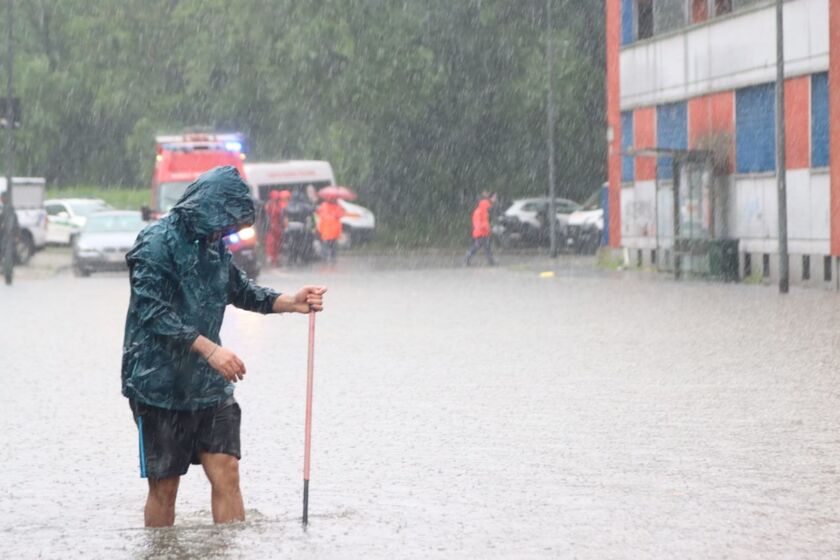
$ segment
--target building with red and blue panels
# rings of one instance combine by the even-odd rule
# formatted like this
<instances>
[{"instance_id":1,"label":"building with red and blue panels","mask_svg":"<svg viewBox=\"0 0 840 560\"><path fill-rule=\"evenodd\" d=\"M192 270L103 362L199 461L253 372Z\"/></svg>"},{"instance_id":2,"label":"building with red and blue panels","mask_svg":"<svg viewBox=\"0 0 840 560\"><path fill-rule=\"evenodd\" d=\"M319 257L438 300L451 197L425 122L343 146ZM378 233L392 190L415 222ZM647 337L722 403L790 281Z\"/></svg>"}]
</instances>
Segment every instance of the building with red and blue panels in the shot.
<instances>
[{"instance_id":1,"label":"building with red and blue panels","mask_svg":"<svg viewBox=\"0 0 840 560\"><path fill-rule=\"evenodd\" d=\"M712 236L738 239L741 275L774 276L778 269L778 208L776 168L775 94L776 64L775 4L774 0L606 0L607 34L607 97L609 134L609 245L628 250L641 262L659 266L668 262L673 244L673 166L669 158L661 155L669 150L710 150L716 162L712 187L713 208L704 201L695 212L708 222ZM840 0L789 0L784 3L785 107L788 238L792 281L826 282L832 280L833 257L840 256Z\"/></svg>"}]
</instances>

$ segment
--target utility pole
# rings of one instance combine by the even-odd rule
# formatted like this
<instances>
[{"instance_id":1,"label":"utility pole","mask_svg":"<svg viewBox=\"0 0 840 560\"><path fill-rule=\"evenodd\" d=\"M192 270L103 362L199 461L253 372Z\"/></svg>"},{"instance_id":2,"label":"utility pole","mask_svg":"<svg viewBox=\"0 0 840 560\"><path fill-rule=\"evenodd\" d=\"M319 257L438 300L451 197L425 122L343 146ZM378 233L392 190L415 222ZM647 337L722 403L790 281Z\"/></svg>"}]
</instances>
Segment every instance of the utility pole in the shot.
<instances>
[{"instance_id":1,"label":"utility pole","mask_svg":"<svg viewBox=\"0 0 840 560\"><path fill-rule=\"evenodd\" d=\"M778 212L778 242L779 264L779 294L786 294L789 290L789 268L787 218L786 181L785 117L784 76L784 39L783 16L783 0L776 0L776 22L777 72L775 88L776 98L776 161Z\"/></svg>"},{"instance_id":2,"label":"utility pole","mask_svg":"<svg viewBox=\"0 0 840 560\"><path fill-rule=\"evenodd\" d=\"M546 29L547 37L546 41L548 73L547 116L549 180L549 194L548 213L550 244L550 254L552 258L557 258L556 219L555 181L554 140L554 128L555 114L553 88L554 74L553 70L554 64L552 13L552 0L546 0Z\"/></svg>"},{"instance_id":3,"label":"utility pole","mask_svg":"<svg viewBox=\"0 0 840 560\"><path fill-rule=\"evenodd\" d=\"M3 273L6 285L11 285L13 280L13 271L15 255L15 216L13 202L12 162L13 152L12 138L15 118L13 104L13 0L6 0L6 39L7 45L6 67L7 81L5 127L5 160L6 186L5 203L3 207L3 222L5 229L3 237L5 247L3 251Z\"/></svg>"}]
</instances>

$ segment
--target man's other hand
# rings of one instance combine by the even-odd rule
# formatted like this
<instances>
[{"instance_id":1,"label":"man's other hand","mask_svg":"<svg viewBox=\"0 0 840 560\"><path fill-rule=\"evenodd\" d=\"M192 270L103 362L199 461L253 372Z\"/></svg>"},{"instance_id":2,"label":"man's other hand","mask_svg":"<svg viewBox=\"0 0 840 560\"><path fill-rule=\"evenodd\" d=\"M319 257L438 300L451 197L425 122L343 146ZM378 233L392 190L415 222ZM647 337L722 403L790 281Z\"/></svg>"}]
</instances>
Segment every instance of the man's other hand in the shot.
<instances>
[{"instance_id":1,"label":"man's other hand","mask_svg":"<svg viewBox=\"0 0 840 560\"><path fill-rule=\"evenodd\" d=\"M273 310L278 313L291 312L306 314L312 311L320 312L324 309L323 298L328 288L321 286L305 286L293 296L282 295L277 298L274 305Z\"/></svg>"},{"instance_id":2,"label":"man's other hand","mask_svg":"<svg viewBox=\"0 0 840 560\"><path fill-rule=\"evenodd\" d=\"M212 351L207 360L210 366L212 367L229 381L236 383L238 380L242 380L246 372L245 364L230 350L221 346L219 346Z\"/></svg>"}]
</instances>

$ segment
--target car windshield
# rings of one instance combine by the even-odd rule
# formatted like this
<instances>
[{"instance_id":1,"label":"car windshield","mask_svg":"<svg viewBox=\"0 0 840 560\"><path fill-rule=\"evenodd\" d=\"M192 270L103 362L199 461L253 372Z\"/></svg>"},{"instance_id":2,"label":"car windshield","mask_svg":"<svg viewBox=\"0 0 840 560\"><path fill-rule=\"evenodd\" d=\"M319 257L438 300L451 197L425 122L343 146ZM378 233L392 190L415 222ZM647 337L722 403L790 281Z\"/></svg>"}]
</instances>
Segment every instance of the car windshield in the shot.
<instances>
[{"instance_id":1,"label":"car windshield","mask_svg":"<svg viewBox=\"0 0 840 560\"><path fill-rule=\"evenodd\" d=\"M87 217L96 212L109 209L110 207L108 204L101 200L92 200L88 201L82 201L72 202L70 205L74 214L83 217Z\"/></svg>"},{"instance_id":2,"label":"car windshield","mask_svg":"<svg viewBox=\"0 0 840 560\"><path fill-rule=\"evenodd\" d=\"M538 199L525 202L521 205L521 211L532 212L543 212L547 211L548 203L548 199ZM573 201L568 199L555 198L556 210L557 214L571 213L579 209L580 205ZM507 210L515 210L518 203L515 201Z\"/></svg>"},{"instance_id":3,"label":"car windshield","mask_svg":"<svg viewBox=\"0 0 840 560\"><path fill-rule=\"evenodd\" d=\"M583 204L583 209L588 210L595 210L601 208L600 199L601 191L602 190L598 189L591 194Z\"/></svg>"},{"instance_id":4,"label":"car windshield","mask_svg":"<svg viewBox=\"0 0 840 560\"><path fill-rule=\"evenodd\" d=\"M146 225L142 219L140 213L133 214L94 214L89 217L84 228L84 232L93 232L97 233L106 232L138 232Z\"/></svg>"},{"instance_id":5,"label":"car windshield","mask_svg":"<svg viewBox=\"0 0 840 560\"><path fill-rule=\"evenodd\" d=\"M166 182L159 185L158 210L164 212L169 212L183 195L190 183L188 182Z\"/></svg>"}]
</instances>

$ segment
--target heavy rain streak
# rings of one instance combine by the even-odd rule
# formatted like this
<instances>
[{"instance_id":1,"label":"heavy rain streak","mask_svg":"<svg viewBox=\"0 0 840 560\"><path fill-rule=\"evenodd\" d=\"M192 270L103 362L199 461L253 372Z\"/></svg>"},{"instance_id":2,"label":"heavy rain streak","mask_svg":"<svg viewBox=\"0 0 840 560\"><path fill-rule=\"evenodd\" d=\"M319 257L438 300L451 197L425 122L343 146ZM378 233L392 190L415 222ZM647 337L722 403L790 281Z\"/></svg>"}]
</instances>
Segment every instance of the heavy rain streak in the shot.
<instances>
[{"instance_id":1,"label":"heavy rain streak","mask_svg":"<svg viewBox=\"0 0 840 560\"><path fill-rule=\"evenodd\" d=\"M840 1L815 0L0 0L0 355L0 558L840 558L840 302Z\"/></svg>"}]
</instances>

